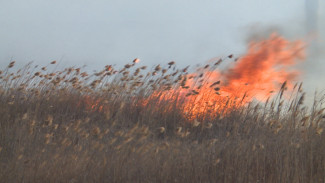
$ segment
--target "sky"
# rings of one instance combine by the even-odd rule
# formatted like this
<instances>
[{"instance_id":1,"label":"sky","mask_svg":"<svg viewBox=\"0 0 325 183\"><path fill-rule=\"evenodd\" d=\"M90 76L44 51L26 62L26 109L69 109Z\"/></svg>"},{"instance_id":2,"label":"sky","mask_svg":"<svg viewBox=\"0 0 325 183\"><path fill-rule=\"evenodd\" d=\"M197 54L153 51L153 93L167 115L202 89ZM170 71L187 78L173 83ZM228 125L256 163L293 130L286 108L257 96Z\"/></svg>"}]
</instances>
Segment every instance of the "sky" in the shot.
<instances>
[{"instance_id":1,"label":"sky","mask_svg":"<svg viewBox=\"0 0 325 183\"><path fill-rule=\"evenodd\" d=\"M212 58L232 54L239 55L245 53L248 39L255 35L265 35L275 30L280 34L292 40L306 38L306 25L313 25L309 20L306 24L307 17L313 19L313 13L307 14L315 10L307 6L305 0L199 0L163 0L159 1L147 0L54 0L0 0L0 67L6 66L13 59L19 64L23 65L31 61L37 64L44 65L54 60L58 61L62 67L85 65L89 68L98 70L109 64L123 65L130 62L135 58L139 58L142 64L147 65L166 63L173 60L180 66L192 65L205 62ZM314 64L307 64L306 68L313 70ZM324 12L319 11L317 16L324 17ZM311 80L316 77L314 72L309 75ZM317 5L325 8L323 0ZM324 30L324 23L316 28ZM321 72L319 65L316 70ZM308 0L312 3L318 0ZM317 24L323 20L319 18ZM317 57L317 64L321 63Z\"/></svg>"}]
</instances>

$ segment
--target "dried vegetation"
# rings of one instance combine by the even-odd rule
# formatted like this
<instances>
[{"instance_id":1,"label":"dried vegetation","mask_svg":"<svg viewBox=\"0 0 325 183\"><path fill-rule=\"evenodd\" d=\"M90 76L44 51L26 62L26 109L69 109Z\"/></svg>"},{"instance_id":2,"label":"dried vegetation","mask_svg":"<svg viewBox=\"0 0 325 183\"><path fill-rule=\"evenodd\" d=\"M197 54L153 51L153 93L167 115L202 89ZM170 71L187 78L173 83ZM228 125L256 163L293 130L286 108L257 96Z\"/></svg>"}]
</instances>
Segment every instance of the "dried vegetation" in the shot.
<instances>
[{"instance_id":1,"label":"dried vegetation","mask_svg":"<svg viewBox=\"0 0 325 183\"><path fill-rule=\"evenodd\" d=\"M325 182L325 153L324 111L322 98L316 98L312 107L308 108L304 105L304 95L301 84L297 84L287 100L283 95L286 91L285 83L274 97L265 102L244 102L242 98L222 100L222 105L231 106L226 108L207 107L195 113L189 113L189 106L196 102L188 103L186 98L195 96L202 92L200 87L205 81L201 74L193 75L188 73L189 68L177 69L174 61L164 65L157 65L148 70L146 66L137 66L140 60L136 59L131 63L118 69L109 64L101 71L89 74L82 69L73 67L58 71L54 70L56 62L54 61L44 67L37 67L30 64L15 70L14 61L0 71L0 182L225 182L302 182ZM220 80L207 84L214 89L210 97L220 96ZM216 69L222 60L198 69L202 71ZM189 79L195 80L194 85L187 85ZM233 59L231 55L224 59ZM237 107L232 107L230 103L234 103Z\"/></svg>"}]
</instances>

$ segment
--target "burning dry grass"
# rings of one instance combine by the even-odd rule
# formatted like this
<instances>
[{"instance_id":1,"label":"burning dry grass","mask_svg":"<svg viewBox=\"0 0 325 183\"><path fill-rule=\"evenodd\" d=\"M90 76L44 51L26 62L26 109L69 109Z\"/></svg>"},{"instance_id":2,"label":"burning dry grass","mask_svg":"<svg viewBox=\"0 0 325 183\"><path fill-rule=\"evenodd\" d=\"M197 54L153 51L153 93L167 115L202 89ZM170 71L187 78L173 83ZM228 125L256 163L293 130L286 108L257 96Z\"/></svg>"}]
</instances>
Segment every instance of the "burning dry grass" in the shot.
<instances>
[{"instance_id":1,"label":"burning dry grass","mask_svg":"<svg viewBox=\"0 0 325 183\"><path fill-rule=\"evenodd\" d=\"M272 36L269 40L251 47L250 54L238 59L229 56L199 68L193 73L189 72L190 68L177 69L174 61L164 65L157 65L148 71L145 65L137 67L138 59L120 69L108 65L101 71L90 74L85 72L80 68L68 68L61 71L50 72L55 61L44 67L39 68L29 64L18 70L12 71L15 63L11 62L8 67L0 71L0 182L325 182L324 110L322 98L315 98L314 105L309 109L303 104L304 96L301 83L291 86L298 72L286 68L296 63L302 56L299 44L289 42L278 36ZM222 61L234 61L238 63L223 73L216 69ZM254 95L262 101L253 101ZM280 91L273 95L271 91ZM273 61L279 59L286 62ZM262 66L257 67L255 61ZM265 93L266 98L260 98Z\"/></svg>"}]
</instances>

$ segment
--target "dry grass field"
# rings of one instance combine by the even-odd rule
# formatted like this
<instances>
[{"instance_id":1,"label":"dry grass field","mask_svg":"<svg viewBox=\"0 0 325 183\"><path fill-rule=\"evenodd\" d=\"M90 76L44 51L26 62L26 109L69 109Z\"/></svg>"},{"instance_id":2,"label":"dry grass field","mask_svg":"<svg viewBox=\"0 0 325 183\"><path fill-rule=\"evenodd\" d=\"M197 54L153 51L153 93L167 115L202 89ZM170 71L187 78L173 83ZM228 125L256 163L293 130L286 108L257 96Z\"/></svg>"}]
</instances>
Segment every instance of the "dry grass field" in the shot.
<instances>
[{"instance_id":1,"label":"dry grass field","mask_svg":"<svg viewBox=\"0 0 325 183\"><path fill-rule=\"evenodd\" d=\"M242 182L293 183L325 182L325 133L323 132L325 119L322 96L316 96L312 106L305 106L301 83L291 84L283 81L277 91L266 100L254 100L248 96L223 95L223 83L216 80L210 83L205 75L216 69L221 62L234 60L231 55L214 63L197 68L196 75L189 72L190 68L177 68L174 62L155 66L150 69L140 65L137 59L121 68L108 65L102 70L91 74L84 72L82 68L75 67L57 70L55 61L43 67L29 64L21 68L16 68L14 61L0 71L0 182L158 182L221 182L225 183Z\"/></svg>"}]
</instances>

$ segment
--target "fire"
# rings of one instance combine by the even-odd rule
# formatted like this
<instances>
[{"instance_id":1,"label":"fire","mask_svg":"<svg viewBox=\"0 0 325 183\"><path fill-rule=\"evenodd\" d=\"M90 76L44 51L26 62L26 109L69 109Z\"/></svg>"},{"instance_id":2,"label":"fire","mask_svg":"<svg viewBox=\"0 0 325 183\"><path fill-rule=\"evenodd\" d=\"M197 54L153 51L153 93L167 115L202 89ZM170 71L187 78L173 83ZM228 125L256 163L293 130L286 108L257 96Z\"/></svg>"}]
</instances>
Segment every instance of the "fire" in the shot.
<instances>
[{"instance_id":1,"label":"fire","mask_svg":"<svg viewBox=\"0 0 325 183\"><path fill-rule=\"evenodd\" d=\"M291 83L296 80L300 73L299 71L293 69L293 66L297 64L297 61L304 59L304 45L302 41L297 41L291 42L276 34L272 34L269 39L258 42L251 42L248 49L247 54L236 60L230 68L223 71L213 70L204 68L202 73L194 73L184 76L182 85L173 89L173 91L154 92L151 97L155 97L159 96L159 100L175 100L175 96L170 93L176 93L179 95L176 100L183 100L182 107L185 116L190 119L200 118L210 116L222 115L240 107L255 99L263 102L272 95L273 92L280 89L282 83L287 82L287 86L291 86Z\"/></svg>"},{"instance_id":2,"label":"fire","mask_svg":"<svg viewBox=\"0 0 325 183\"><path fill-rule=\"evenodd\" d=\"M79 107L83 105L85 106L85 110L88 111L92 112L94 111L98 111L100 112L107 108L107 106L104 106L102 100L98 99L95 99L89 96L84 96L82 100L81 99L77 105Z\"/></svg>"},{"instance_id":3,"label":"fire","mask_svg":"<svg viewBox=\"0 0 325 183\"><path fill-rule=\"evenodd\" d=\"M234 67L228 70L224 75L224 79L226 82L223 88L223 91L238 97L243 95L246 92L258 99L262 101L266 98L270 96L270 92L278 90L282 83L286 81L290 83L299 77L300 72L292 69L292 67L296 64L298 60L303 60L305 56L303 46L303 42L299 41L291 42L275 34L272 34L269 39L261 42L252 42L249 47L248 52L245 56L242 57Z\"/></svg>"},{"instance_id":4,"label":"fire","mask_svg":"<svg viewBox=\"0 0 325 183\"><path fill-rule=\"evenodd\" d=\"M170 111L176 108L183 112L184 116L190 120L197 119L202 119L208 117L212 118L225 115L232 111L241 107L255 99L262 102L267 100L274 92L279 90L283 83L286 82L289 88L292 84L300 76L300 71L293 69L297 62L305 59L304 44L302 41L289 41L282 37L276 34L272 34L268 39L260 41L252 41L248 47L247 53L238 59L234 59L229 68L221 71L216 69L223 60L222 59L214 64L209 64L193 73L188 74L186 68L181 75L176 75L177 79L173 85L169 84L160 88L156 89L145 99L135 99L137 104L144 107L148 106L150 102L154 102L160 111L160 104L170 104L165 106L164 110ZM105 108L100 105L101 101L87 98L91 110L97 110L101 111ZM155 73L160 70L157 65ZM169 63L170 68L174 63ZM233 58L231 54L228 58ZM137 58L134 63L138 62Z\"/></svg>"}]
</instances>

